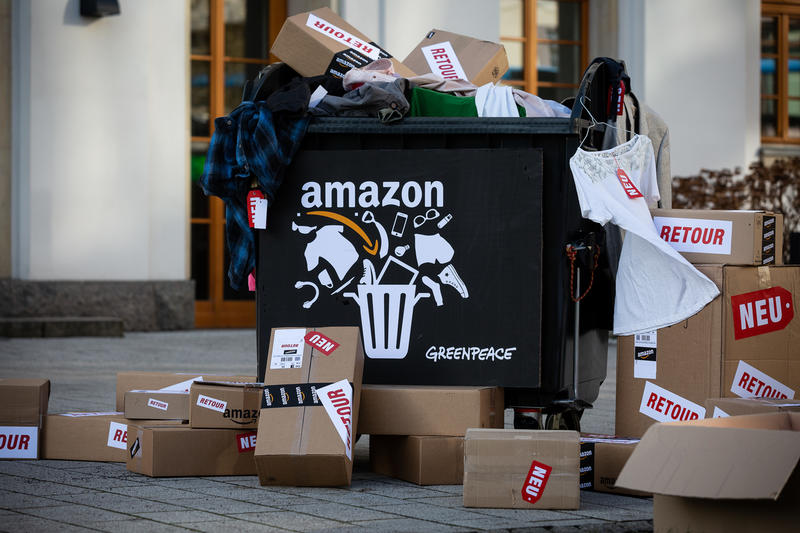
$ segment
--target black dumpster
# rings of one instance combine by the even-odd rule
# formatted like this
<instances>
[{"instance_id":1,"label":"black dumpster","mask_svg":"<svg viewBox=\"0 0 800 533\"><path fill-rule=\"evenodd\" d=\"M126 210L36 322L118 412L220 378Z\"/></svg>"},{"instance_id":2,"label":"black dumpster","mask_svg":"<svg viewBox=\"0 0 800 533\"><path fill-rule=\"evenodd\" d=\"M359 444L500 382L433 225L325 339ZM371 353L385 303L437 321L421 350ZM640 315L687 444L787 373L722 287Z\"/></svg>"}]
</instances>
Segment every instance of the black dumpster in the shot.
<instances>
[{"instance_id":1,"label":"black dumpster","mask_svg":"<svg viewBox=\"0 0 800 533\"><path fill-rule=\"evenodd\" d=\"M605 374L608 331L612 314L612 281L603 255L595 267L595 253L604 241L603 228L581 218L568 160L579 144L577 121L570 118L473 119L469 118L412 118L390 126L371 119L320 118L312 123L269 213L268 230L258 232L257 297L259 376L264 376L271 327L290 326L361 325L366 355L365 384L498 385L506 388L506 405L553 408L563 402L593 403ZM570 295L585 292L591 278L592 287L579 305L579 388L573 391L576 306ZM566 251L567 245L582 251L572 262ZM582 279L578 287L570 264L574 261Z\"/></svg>"}]
</instances>

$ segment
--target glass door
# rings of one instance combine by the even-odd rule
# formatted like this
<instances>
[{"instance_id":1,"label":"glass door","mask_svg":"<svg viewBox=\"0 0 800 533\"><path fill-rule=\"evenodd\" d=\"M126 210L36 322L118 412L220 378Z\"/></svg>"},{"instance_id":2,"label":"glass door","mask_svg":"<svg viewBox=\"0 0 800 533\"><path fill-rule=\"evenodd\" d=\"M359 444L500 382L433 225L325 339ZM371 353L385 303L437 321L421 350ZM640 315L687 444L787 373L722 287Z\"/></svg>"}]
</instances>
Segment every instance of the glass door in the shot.
<instances>
[{"instance_id":1,"label":"glass door","mask_svg":"<svg viewBox=\"0 0 800 533\"><path fill-rule=\"evenodd\" d=\"M236 291L227 284L227 247L225 241L225 207L221 199L206 197L199 185L214 124L214 118L228 114L240 103L244 82L254 77L262 67L269 63L268 51L286 17L286 0L271 1L261 0L191 0L191 276L195 283L195 325L199 328L228 327L254 327L256 321L254 295L246 290Z\"/></svg>"}]
</instances>

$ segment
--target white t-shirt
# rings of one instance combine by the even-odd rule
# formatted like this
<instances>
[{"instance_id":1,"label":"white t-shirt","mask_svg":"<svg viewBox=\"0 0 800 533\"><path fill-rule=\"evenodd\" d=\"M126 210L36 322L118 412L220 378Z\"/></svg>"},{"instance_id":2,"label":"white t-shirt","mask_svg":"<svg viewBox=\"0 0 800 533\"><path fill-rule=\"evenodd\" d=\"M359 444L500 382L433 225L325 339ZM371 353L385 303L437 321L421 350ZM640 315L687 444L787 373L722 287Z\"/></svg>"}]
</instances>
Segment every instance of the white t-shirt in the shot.
<instances>
[{"instance_id":1,"label":"white t-shirt","mask_svg":"<svg viewBox=\"0 0 800 533\"><path fill-rule=\"evenodd\" d=\"M626 335L649 331L675 324L695 314L720 293L716 285L659 237L648 208L659 200L654 154L650 140L645 136L637 135L627 142L609 150L588 152L579 148L570 163L583 217L604 225L609 221L626 231L617 273L614 318L614 335ZM618 177L618 169L624 170L625 176Z\"/></svg>"}]
</instances>

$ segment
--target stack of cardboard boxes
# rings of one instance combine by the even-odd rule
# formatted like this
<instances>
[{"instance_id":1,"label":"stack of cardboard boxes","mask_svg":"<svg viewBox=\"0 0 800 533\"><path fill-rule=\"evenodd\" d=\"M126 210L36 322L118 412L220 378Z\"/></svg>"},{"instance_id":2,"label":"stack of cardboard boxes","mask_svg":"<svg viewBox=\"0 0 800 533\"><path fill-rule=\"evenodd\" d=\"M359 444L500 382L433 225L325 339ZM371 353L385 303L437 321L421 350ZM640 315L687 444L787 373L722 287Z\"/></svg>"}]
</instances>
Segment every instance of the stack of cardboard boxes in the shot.
<instances>
[{"instance_id":1,"label":"stack of cardboard boxes","mask_svg":"<svg viewBox=\"0 0 800 533\"><path fill-rule=\"evenodd\" d=\"M360 415L360 427L362 432L370 435L370 462L372 471L422 485L462 484L464 475L464 438L468 428L503 428L503 389L496 387L452 387L365 385L362 391L362 409Z\"/></svg>"},{"instance_id":2,"label":"stack of cardboard boxes","mask_svg":"<svg viewBox=\"0 0 800 533\"><path fill-rule=\"evenodd\" d=\"M653 210L654 221L661 235L719 287L721 294L701 311L683 322L653 332L619 338L618 348L616 414L616 434L628 437L641 437L649 426L657 422L696 420L707 417L705 400L722 397L760 397L780 399L793 398L800 385L800 356L796 347L800 336L800 322L794 319L794 295L800 294L800 266L782 266L782 215L751 211Z\"/></svg>"},{"instance_id":3,"label":"stack of cardboard boxes","mask_svg":"<svg viewBox=\"0 0 800 533\"><path fill-rule=\"evenodd\" d=\"M797 470L800 457L800 420L794 411L800 410L800 402L793 399L800 388L800 322L794 319L795 300L800 293L800 266L782 266L782 215L752 211L653 210L654 221L661 236L718 285L721 295L697 314L678 324L652 332L618 339L616 434L641 438L614 485L622 489L654 493L654 525L657 530L789 530L796 527Z\"/></svg>"}]
</instances>

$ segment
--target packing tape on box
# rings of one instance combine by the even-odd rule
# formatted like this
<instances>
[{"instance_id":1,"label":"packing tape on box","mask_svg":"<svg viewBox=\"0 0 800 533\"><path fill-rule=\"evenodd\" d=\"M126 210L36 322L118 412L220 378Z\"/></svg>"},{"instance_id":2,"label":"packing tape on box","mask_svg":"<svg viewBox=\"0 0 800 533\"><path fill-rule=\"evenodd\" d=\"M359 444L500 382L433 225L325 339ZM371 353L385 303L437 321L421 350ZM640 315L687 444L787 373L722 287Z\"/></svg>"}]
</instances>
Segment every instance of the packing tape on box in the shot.
<instances>
[{"instance_id":1,"label":"packing tape on box","mask_svg":"<svg viewBox=\"0 0 800 533\"><path fill-rule=\"evenodd\" d=\"M311 383L268 385L264 387L264 393L262 397L261 409L289 407L300 407L321 406L322 404L316 391L331 384L333 382L323 382L321 383Z\"/></svg>"},{"instance_id":2,"label":"packing tape on box","mask_svg":"<svg viewBox=\"0 0 800 533\"><path fill-rule=\"evenodd\" d=\"M771 281L770 268L769 266L757 266L758 272L759 289L771 287L772 285Z\"/></svg>"}]
</instances>

